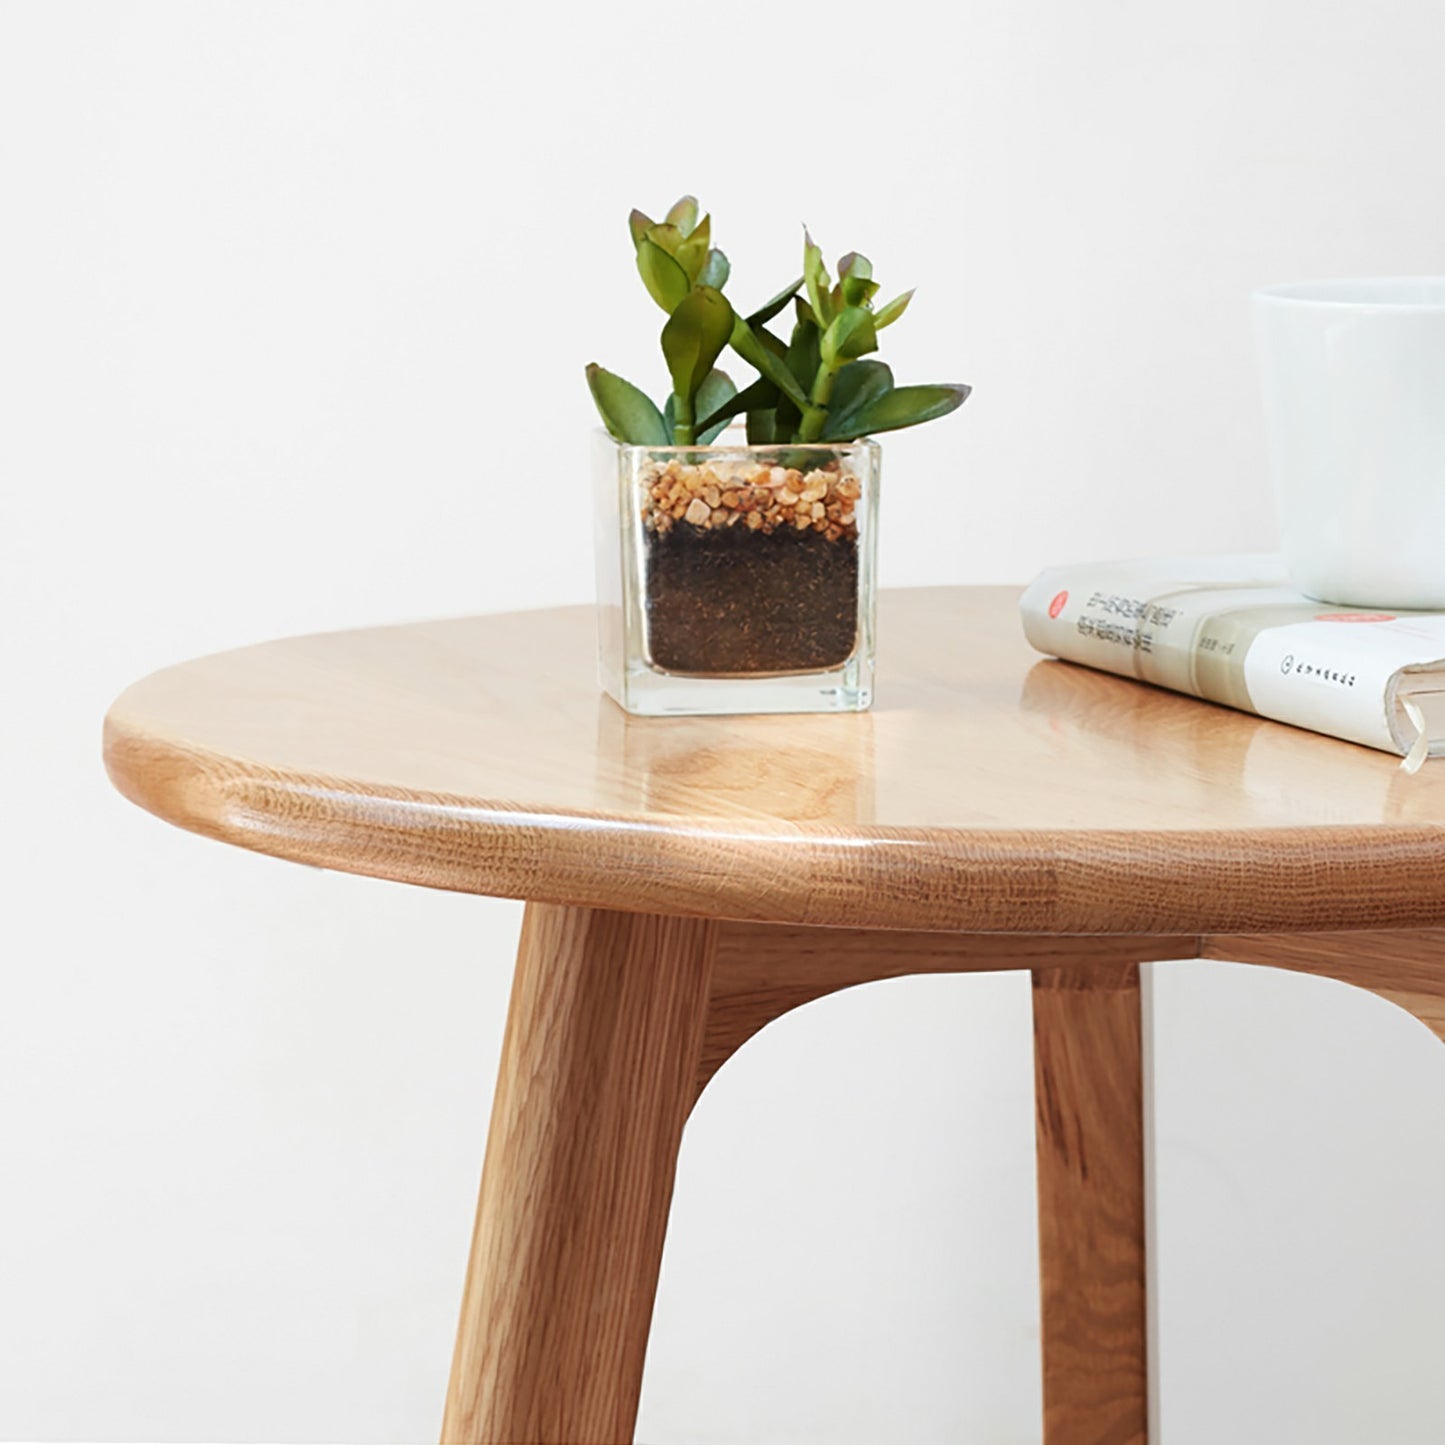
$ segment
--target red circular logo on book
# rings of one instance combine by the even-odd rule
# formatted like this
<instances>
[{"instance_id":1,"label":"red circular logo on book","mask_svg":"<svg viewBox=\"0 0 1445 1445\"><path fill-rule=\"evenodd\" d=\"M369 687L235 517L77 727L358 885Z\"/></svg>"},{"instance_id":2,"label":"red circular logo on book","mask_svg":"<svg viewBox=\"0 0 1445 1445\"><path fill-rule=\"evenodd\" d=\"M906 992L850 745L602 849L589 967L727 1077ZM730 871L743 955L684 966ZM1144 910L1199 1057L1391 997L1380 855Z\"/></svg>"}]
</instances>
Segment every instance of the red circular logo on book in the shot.
<instances>
[{"instance_id":1,"label":"red circular logo on book","mask_svg":"<svg viewBox=\"0 0 1445 1445\"><path fill-rule=\"evenodd\" d=\"M1049 605L1048 614L1051 619L1057 619L1067 603L1069 595L1068 590L1062 590L1054 596Z\"/></svg>"},{"instance_id":2,"label":"red circular logo on book","mask_svg":"<svg viewBox=\"0 0 1445 1445\"><path fill-rule=\"evenodd\" d=\"M1340 612L1334 613L1318 614L1315 620L1329 622L1360 623L1378 623L1396 620L1395 614L1358 612Z\"/></svg>"}]
</instances>

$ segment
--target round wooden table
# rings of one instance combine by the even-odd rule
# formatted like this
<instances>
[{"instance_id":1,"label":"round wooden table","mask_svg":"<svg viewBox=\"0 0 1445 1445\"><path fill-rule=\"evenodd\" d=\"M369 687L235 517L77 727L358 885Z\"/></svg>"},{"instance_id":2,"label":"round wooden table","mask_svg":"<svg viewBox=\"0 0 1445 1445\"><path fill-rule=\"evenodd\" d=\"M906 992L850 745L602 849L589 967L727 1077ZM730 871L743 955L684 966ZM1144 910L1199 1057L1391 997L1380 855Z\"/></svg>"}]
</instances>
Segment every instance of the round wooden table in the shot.
<instances>
[{"instance_id":1,"label":"round wooden table","mask_svg":"<svg viewBox=\"0 0 1445 1445\"><path fill-rule=\"evenodd\" d=\"M416 884L527 900L442 1440L505 1445L618 1445L631 1439L681 1130L698 1093L731 1052L780 1013L852 983L913 973L1029 969L1035 1013L1045 1424L1048 1445L1120 1445L1148 1438L1138 964L1202 955L1326 974L1381 992L1445 1034L1445 765L1407 777L1391 757L1036 656L1021 639L1014 588L885 592L880 604L877 705L864 715L630 719L595 688L590 608L496 615L290 639L186 663L140 681L117 700L105 723L106 766L124 795L177 826L287 859Z\"/></svg>"}]
</instances>

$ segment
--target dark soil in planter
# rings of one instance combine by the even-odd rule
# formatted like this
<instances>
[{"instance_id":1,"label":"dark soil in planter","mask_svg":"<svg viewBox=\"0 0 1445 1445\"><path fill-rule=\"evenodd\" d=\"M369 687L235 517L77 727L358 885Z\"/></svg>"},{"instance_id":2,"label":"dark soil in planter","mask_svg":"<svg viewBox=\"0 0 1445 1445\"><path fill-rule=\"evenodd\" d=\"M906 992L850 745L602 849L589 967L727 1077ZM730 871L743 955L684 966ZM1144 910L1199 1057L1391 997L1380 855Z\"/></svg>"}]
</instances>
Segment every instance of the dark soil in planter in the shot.
<instances>
[{"instance_id":1,"label":"dark soil in planter","mask_svg":"<svg viewBox=\"0 0 1445 1445\"><path fill-rule=\"evenodd\" d=\"M751 675L821 671L843 666L857 645L859 560L856 533L831 539L818 530L787 527L764 533L737 526L709 530L685 524L647 535L647 621L651 662L667 672L697 675Z\"/></svg>"}]
</instances>

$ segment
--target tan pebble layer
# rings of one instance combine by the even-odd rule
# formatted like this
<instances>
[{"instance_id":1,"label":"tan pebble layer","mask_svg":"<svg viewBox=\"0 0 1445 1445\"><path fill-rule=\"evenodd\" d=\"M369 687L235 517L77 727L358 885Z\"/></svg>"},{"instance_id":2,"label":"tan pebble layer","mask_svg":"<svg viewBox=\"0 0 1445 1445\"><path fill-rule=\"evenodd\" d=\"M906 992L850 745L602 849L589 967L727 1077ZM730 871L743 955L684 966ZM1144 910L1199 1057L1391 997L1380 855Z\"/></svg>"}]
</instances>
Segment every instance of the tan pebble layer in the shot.
<instances>
[{"instance_id":1,"label":"tan pebble layer","mask_svg":"<svg viewBox=\"0 0 1445 1445\"><path fill-rule=\"evenodd\" d=\"M701 529L722 529L738 525L767 534L781 528L812 529L832 540L857 536L856 507L862 489L860 481L833 462L803 474L800 470L762 464L723 462L689 465L674 461L650 464L642 476L644 526L662 535L682 521Z\"/></svg>"}]
</instances>

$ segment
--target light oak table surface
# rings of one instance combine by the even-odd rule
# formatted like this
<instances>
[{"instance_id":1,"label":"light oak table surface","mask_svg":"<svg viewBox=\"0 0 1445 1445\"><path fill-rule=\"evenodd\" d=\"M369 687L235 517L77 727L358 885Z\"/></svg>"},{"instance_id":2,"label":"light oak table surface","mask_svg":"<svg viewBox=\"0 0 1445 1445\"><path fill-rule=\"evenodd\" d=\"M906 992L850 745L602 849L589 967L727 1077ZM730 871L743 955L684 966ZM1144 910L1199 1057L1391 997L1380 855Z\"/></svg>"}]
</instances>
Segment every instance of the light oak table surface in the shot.
<instances>
[{"instance_id":1,"label":"light oak table surface","mask_svg":"<svg viewBox=\"0 0 1445 1445\"><path fill-rule=\"evenodd\" d=\"M1389 756L1037 656L1022 639L1012 587L885 592L880 601L877 703L861 716L630 719L596 689L590 607L418 623L276 641L183 664L135 683L106 718L106 766L122 793L169 822L229 843L330 869L528 901L442 1440L497 1445L618 1445L630 1441L678 1145L690 1106L722 1062L771 1018L841 986L905 973L1029 969L1035 998L1045 1434L1048 1445L1122 1445L1147 1439L1149 1410L1138 964L1213 956L1339 977L1389 997L1445 1036L1445 762L1406 776Z\"/></svg>"},{"instance_id":2,"label":"light oak table surface","mask_svg":"<svg viewBox=\"0 0 1445 1445\"><path fill-rule=\"evenodd\" d=\"M878 699L871 713L822 717L630 719L597 692L590 608L469 618L291 639L187 663L136 683L110 710L106 746L112 778L131 799L182 827L299 861L452 889L546 901L782 922L949 929L1067 931L1346 927L1445 921L1445 767L1407 777L1392 757L1037 656L1022 640L1012 588L885 592L880 609Z\"/></svg>"}]
</instances>

